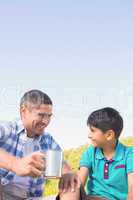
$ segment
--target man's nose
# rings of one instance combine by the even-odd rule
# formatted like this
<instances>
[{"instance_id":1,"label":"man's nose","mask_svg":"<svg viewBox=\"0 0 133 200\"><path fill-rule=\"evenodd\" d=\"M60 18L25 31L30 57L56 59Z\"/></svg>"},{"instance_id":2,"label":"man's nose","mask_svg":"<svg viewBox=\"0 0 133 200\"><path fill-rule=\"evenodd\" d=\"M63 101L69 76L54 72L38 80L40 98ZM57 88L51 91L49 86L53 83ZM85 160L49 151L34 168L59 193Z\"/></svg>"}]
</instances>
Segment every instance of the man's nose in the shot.
<instances>
[{"instance_id":1,"label":"man's nose","mask_svg":"<svg viewBox=\"0 0 133 200\"><path fill-rule=\"evenodd\" d=\"M46 124L48 124L50 120L50 118L48 117L43 117L42 122Z\"/></svg>"}]
</instances>

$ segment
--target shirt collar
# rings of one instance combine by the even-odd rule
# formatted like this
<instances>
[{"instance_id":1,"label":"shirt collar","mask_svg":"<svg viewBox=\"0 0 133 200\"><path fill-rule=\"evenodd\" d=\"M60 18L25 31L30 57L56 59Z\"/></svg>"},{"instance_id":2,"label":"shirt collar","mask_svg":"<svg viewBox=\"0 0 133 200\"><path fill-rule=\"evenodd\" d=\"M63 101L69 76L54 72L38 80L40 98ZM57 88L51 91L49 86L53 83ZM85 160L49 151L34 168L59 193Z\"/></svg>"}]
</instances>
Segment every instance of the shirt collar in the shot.
<instances>
[{"instance_id":1,"label":"shirt collar","mask_svg":"<svg viewBox=\"0 0 133 200\"><path fill-rule=\"evenodd\" d=\"M118 161L122 159L123 159L124 155L124 147L118 140L116 147L115 154L112 159L113 160ZM100 148L96 148L96 158L99 159L105 159L104 155L103 154L101 149Z\"/></svg>"},{"instance_id":2,"label":"shirt collar","mask_svg":"<svg viewBox=\"0 0 133 200\"><path fill-rule=\"evenodd\" d=\"M26 130L23 124L21 119L16 119L16 131L17 129L16 133L18 134L22 133L26 133ZM39 141L40 143L41 138L41 134L39 137L33 138Z\"/></svg>"},{"instance_id":3,"label":"shirt collar","mask_svg":"<svg viewBox=\"0 0 133 200\"><path fill-rule=\"evenodd\" d=\"M124 145L119 142L118 141L116 148L115 154L113 158L113 160L114 160L118 161L123 159L125 150Z\"/></svg>"},{"instance_id":4,"label":"shirt collar","mask_svg":"<svg viewBox=\"0 0 133 200\"><path fill-rule=\"evenodd\" d=\"M17 119L15 120L16 122L16 133L19 134L22 132L25 132L25 128L24 127L21 119Z\"/></svg>"}]
</instances>

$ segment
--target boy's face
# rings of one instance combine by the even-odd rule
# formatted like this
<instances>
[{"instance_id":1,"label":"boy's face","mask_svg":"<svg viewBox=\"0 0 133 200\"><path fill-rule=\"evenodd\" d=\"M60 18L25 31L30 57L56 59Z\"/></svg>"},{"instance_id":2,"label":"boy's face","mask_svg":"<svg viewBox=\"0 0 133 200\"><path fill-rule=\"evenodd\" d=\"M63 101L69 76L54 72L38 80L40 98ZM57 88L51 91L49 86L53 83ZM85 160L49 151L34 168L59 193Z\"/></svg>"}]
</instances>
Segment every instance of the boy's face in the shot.
<instances>
[{"instance_id":1,"label":"boy's face","mask_svg":"<svg viewBox=\"0 0 133 200\"><path fill-rule=\"evenodd\" d=\"M92 145L95 147L100 147L101 148L108 144L108 133L107 132L105 133L99 129L93 126L91 126L90 129L89 136L88 136L91 141Z\"/></svg>"}]
</instances>

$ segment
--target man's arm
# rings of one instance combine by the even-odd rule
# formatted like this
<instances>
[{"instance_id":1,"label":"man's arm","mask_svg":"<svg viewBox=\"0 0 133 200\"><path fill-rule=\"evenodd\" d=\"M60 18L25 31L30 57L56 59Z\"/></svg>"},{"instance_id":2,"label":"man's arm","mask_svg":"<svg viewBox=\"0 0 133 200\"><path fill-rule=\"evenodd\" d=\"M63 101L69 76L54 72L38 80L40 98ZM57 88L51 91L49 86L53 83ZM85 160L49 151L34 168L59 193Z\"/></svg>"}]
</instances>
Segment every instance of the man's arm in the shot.
<instances>
[{"instance_id":1,"label":"man's arm","mask_svg":"<svg viewBox=\"0 0 133 200\"><path fill-rule=\"evenodd\" d=\"M128 193L127 200L133 200L133 173L129 173L128 176Z\"/></svg>"},{"instance_id":2,"label":"man's arm","mask_svg":"<svg viewBox=\"0 0 133 200\"><path fill-rule=\"evenodd\" d=\"M13 172L20 176L29 176L36 177L41 175L44 167L44 154L40 153L41 152L36 152L28 156L21 158L20 158L13 156L4 150L2 149L0 149L0 168L3 168Z\"/></svg>"},{"instance_id":3,"label":"man's arm","mask_svg":"<svg viewBox=\"0 0 133 200\"><path fill-rule=\"evenodd\" d=\"M62 174L65 174L71 172L72 170L69 164L64 160L63 161Z\"/></svg>"},{"instance_id":4,"label":"man's arm","mask_svg":"<svg viewBox=\"0 0 133 200\"><path fill-rule=\"evenodd\" d=\"M75 173L71 171L70 171L67 173L63 174L61 180L60 178L59 187L60 192L64 191L65 192L69 190L70 188L72 192L73 191L76 191L76 188L80 188L81 183L82 184L84 188L87 178L88 178L89 170L89 169L85 167L81 167L79 171L76 173Z\"/></svg>"}]
</instances>

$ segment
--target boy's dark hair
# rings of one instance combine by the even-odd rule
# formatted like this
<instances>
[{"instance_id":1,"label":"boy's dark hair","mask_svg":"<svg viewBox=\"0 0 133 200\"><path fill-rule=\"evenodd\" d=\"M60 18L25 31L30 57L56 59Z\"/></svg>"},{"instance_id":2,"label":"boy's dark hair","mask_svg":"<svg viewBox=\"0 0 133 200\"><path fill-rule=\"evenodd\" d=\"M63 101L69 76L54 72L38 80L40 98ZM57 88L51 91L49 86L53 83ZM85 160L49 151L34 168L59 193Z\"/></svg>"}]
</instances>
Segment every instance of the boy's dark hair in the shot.
<instances>
[{"instance_id":1,"label":"boy's dark hair","mask_svg":"<svg viewBox=\"0 0 133 200\"><path fill-rule=\"evenodd\" d=\"M23 96L20 101L20 106L29 104L41 106L39 105L44 104L52 105L52 101L49 96L45 93L39 90L31 90L27 92L23 95Z\"/></svg>"},{"instance_id":2,"label":"boy's dark hair","mask_svg":"<svg viewBox=\"0 0 133 200\"><path fill-rule=\"evenodd\" d=\"M87 125L91 127L92 126L93 126L99 129L103 132L105 132L109 130L113 130L115 134L115 137L118 138L119 138L120 135L123 128L123 120L118 111L114 109L109 107L106 107L95 111L91 113L87 120Z\"/></svg>"}]
</instances>

